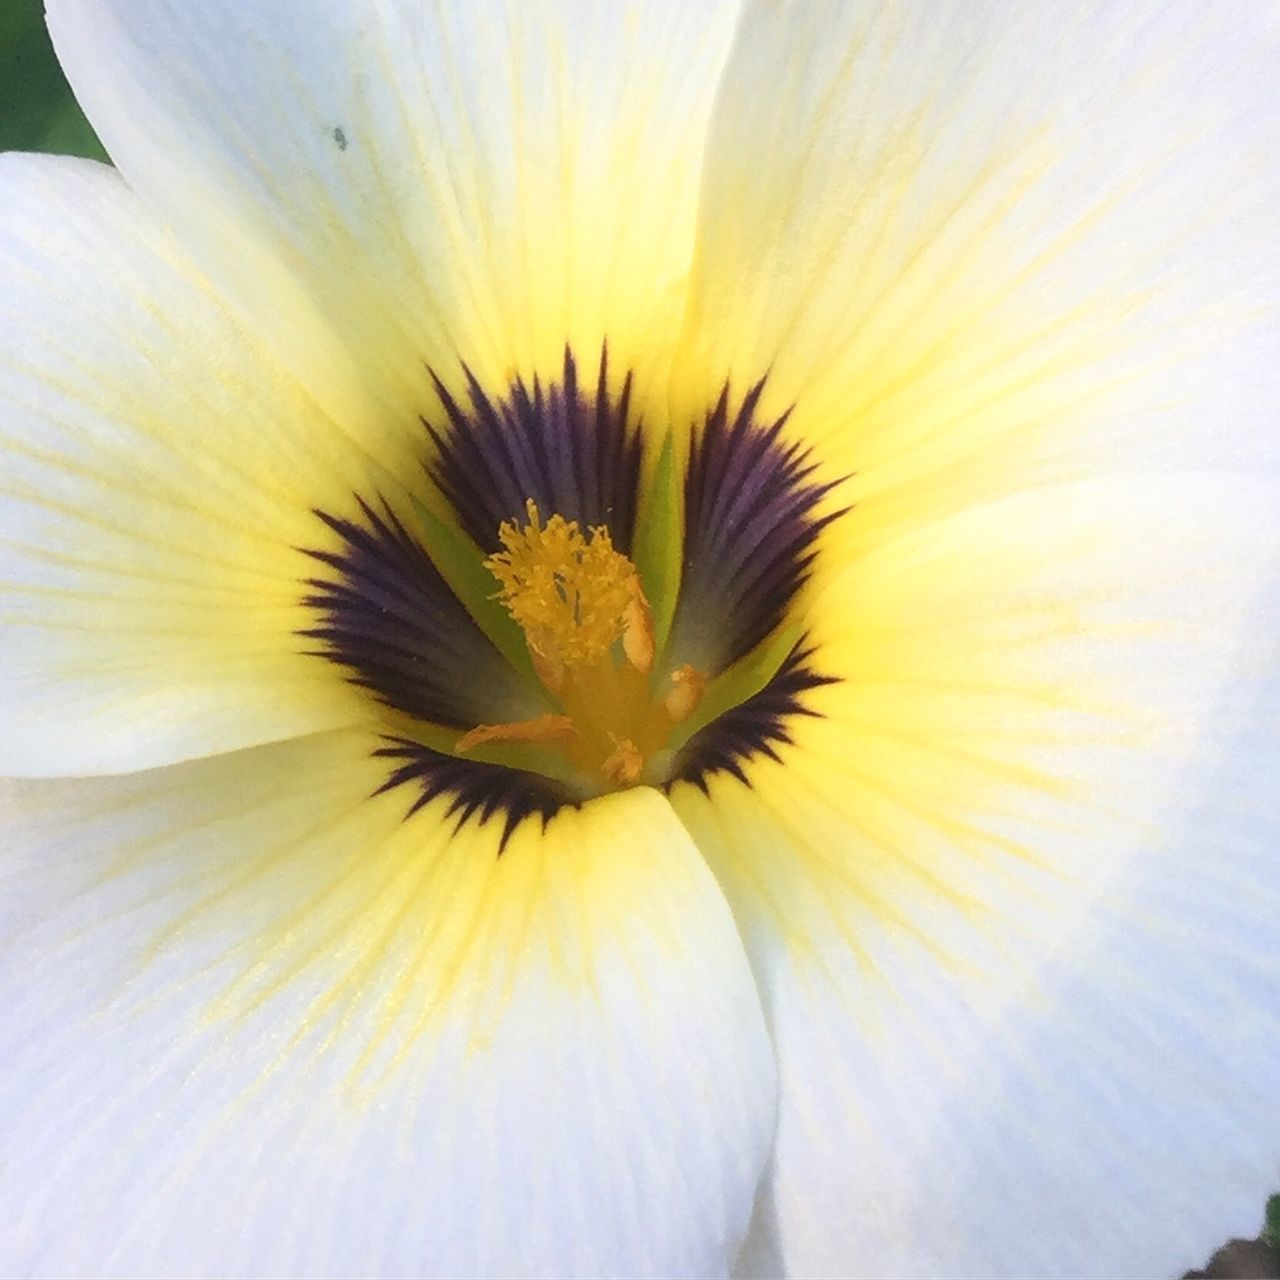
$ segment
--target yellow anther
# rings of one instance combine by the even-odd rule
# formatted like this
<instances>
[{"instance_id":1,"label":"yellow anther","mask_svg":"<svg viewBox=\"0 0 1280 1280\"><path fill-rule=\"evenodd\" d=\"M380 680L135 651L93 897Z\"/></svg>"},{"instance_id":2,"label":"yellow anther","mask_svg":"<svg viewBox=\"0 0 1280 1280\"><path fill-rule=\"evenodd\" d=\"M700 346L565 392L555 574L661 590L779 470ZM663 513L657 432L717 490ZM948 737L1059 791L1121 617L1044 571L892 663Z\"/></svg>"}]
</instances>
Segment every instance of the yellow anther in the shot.
<instances>
[{"instance_id":1,"label":"yellow anther","mask_svg":"<svg viewBox=\"0 0 1280 1280\"><path fill-rule=\"evenodd\" d=\"M558 694L564 686L566 672L564 664L558 657L547 657L534 648L530 648L530 656L535 672L546 688Z\"/></svg>"},{"instance_id":2,"label":"yellow anther","mask_svg":"<svg viewBox=\"0 0 1280 1280\"><path fill-rule=\"evenodd\" d=\"M601 771L606 778L618 785L627 786L634 785L641 777L645 763L643 755L631 740L611 735L615 749L606 759L601 767Z\"/></svg>"},{"instance_id":3,"label":"yellow anther","mask_svg":"<svg viewBox=\"0 0 1280 1280\"><path fill-rule=\"evenodd\" d=\"M536 503L531 498L526 504L529 523L521 529L514 521L503 522L498 532L503 549L484 562L500 583L498 597L522 629L540 670L551 674L599 662L619 639L636 627L637 600L644 601L634 564L614 548L607 528L595 527L585 537L577 524L554 513L544 525Z\"/></svg>"},{"instance_id":4,"label":"yellow anther","mask_svg":"<svg viewBox=\"0 0 1280 1280\"><path fill-rule=\"evenodd\" d=\"M576 736L576 729L571 719L565 715L543 714L528 720L494 725L480 725L470 730L459 739L454 748L462 753L485 743L532 743L539 744L560 743L573 740Z\"/></svg>"},{"instance_id":5,"label":"yellow anther","mask_svg":"<svg viewBox=\"0 0 1280 1280\"><path fill-rule=\"evenodd\" d=\"M672 688L667 692L663 705L673 724L684 720L696 709L704 694L707 682L706 676L689 664L684 664L671 673Z\"/></svg>"},{"instance_id":6,"label":"yellow anther","mask_svg":"<svg viewBox=\"0 0 1280 1280\"><path fill-rule=\"evenodd\" d=\"M638 671L646 674L651 670L655 654L655 641L651 610L637 575L632 576L632 595L623 617L622 645L627 658Z\"/></svg>"}]
</instances>

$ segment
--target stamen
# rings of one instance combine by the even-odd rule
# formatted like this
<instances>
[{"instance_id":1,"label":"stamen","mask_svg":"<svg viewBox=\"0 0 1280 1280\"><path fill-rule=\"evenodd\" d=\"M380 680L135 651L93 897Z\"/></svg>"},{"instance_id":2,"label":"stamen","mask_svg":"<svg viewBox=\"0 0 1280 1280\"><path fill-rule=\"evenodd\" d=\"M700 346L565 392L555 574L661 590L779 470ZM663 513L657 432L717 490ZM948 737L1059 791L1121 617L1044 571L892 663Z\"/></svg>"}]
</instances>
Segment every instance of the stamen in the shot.
<instances>
[{"instance_id":1,"label":"stamen","mask_svg":"<svg viewBox=\"0 0 1280 1280\"><path fill-rule=\"evenodd\" d=\"M638 671L648 674L652 667L655 654L655 640L651 609L642 589L638 575L632 575L632 595L623 616L622 645L627 658Z\"/></svg>"},{"instance_id":2,"label":"stamen","mask_svg":"<svg viewBox=\"0 0 1280 1280\"><path fill-rule=\"evenodd\" d=\"M685 663L671 673L672 688L667 694L663 703L665 709L672 722L677 724L688 718L700 703L707 685L707 677L691 665Z\"/></svg>"},{"instance_id":3,"label":"stamen","mask_svg":"<svg viewBox=\"0 0 1280 1280\"><path fill-rule=\"evenodd\" d=\"M563 667L584 667L598 664L620 638L628 657L639 670L647 670L653 658L652 629L636 569L628 558L615 550L607 527L593 527L585 538L577 523L554 513L544 526L536 503L530 498L525 504L530 523L521 530L513 520L502 523L498 534L504 549L484 561L501 585L498 597L522 629L542 679L554 691L563 680Z\"/></svg>"},{"instance_id":4,"label":"stamen","mask_svg":"<svg viewBox=\"0 0 1280 1280\"><path fill-rule=\"evenodd\" d=\"M497 532L503 549L484 561L502 587L497 596L523 630L536 673L565 713L507 726L482 726L466 734L458 744L459 751L486 741L542 742L557 749L574 771L613 787L633 786L643 777L648 759L664 746L671 724L661 704L652 699L649 677L656 656L652 613L633 562L614 548L608 528L597 525L584 535L578 523L553 513L545 522L535 500L527 499L528 525L505 521Z\"/></svg>"},{"instance_id":5,"label":"stamen","mask_svg":"<svg viewBox=\"0 0 1280 1280\"><path fill-rule=\"evenodd\" d=\"M551 744L572 741L576 735L575 725L567 716L547 713L527 720L504 724L480 725L471 729L457 741L455 748L458 752L465 752L484 743L497 742L517 742Z\"/></svg>"},{"instance_id":6,"label":"stamen","mask_svg":"<svg viewBox=\"0 0 1280 1280\"><path fill-rule=\"evenodd\" d=\"M644 756L629 738L619 738L610 734L616 750L602 763L601 771L607 779L621 786L632 786L642 777L645 763Z\"/></svg>"}]
</instances>

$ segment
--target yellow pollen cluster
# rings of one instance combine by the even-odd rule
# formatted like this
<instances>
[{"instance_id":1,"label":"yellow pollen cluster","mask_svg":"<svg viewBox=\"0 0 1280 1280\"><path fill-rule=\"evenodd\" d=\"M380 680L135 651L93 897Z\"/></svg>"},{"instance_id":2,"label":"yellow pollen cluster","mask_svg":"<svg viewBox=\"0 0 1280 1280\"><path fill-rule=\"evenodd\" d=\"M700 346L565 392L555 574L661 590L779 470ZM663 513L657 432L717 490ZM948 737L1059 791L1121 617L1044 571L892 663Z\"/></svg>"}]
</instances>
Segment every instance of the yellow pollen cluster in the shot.
<instances>
[{"instance_id":1,"label":"yellow pollen cluster","mask_svg":"<svg viewBox=\"0 0 1280 1280\"><path fill-rule=\"evenodd\" d=\"M543 526L538 508L531 498L526 505L529 523L524 529L509 521L502 524L498 533L504 550L489 557L485 563L501 585L498 597L524 632L531 650L548 663L573 667L597 664L622 636L641 590L635 569L627 557L615 550L606 527L592 528L585 538L576 521L567 521L556 513Z\"/></svg>"},{"instance_id":2,"label":"yellow pollen cluster","mask_svg":"<svg viewBox=\"0 0 1280 1280\"><path fill-rule=\"evenodd\" d=\"M655 651L654 623L635 564L614 548L608 528L592 527L585 536L578 523L553 513L545 523L533 499L526 502L527 526L505 521L498 530L502 549L484 562L502 588L496 595L523 631L534 669L555 708L526 720L477 725L456 740L459 753L504 746L533 747L555 757L589 793L635 786L661 777L661 762L674 726L687 718L700 702L707 679L691 667L682 666L651 688Z\"/></svg>"}]
</instances>

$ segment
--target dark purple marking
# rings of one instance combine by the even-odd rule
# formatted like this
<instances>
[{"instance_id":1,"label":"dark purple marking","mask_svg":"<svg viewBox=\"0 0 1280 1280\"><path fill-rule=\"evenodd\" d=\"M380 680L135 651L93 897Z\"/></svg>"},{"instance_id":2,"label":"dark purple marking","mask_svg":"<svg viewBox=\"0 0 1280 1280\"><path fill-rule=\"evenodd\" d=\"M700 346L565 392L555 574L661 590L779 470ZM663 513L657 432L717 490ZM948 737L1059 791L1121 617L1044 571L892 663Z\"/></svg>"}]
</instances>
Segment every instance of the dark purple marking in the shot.
<instances>
[{"instance_id":1,"label":"dark purple marking","mask_svg":"<svg viewBox=\"0 0 1280 1280\"><path fill-rule=\"evenodd\" d=\"M536 377L531 387L519 378L502 401L494 402L465 367L470 406L460 406L437 377L434 381L449 423L442 429L423 421L438 450L427 471L454 508L465 531L486 553L499 548L498 529L504 521L526 522L526 499L533 498L544 518L556 512L584 528L607 525L616 548L628 555L633 542L642 453L639 426L630 421L631 378L628 374L616 398L608 390L607 350L602 352L593 396L582 391L573 355L565 349L562 382L545 388Z\"/></svg>"},{"instance_id":2,"label":"dark purple marking","mask_svg":"<svg viewBox=\"0 0 1280 1280\"><path fill-rule=\"evenodd\" d=\"M764 387L763 381L751 388L736 412L731 412L728 386L694 438L685 479L685 539L681 592L672 628L669 659L672 666L686 661L713 676L750 652L784 621L790 605L808 577L819 532L842 512L817 515L817 507L839 482L815 482L816 467L807 448L781 439L787 415L763 426L754 417Z\"/></svg>"},{"instance_id":3,"label":"dark purple marking","mask_svg":"<svg viewBox=\"0 0 1280 1280\"><path fill-rule=\"evenodd\" d=\"M477 724L522 719L544 709L455 598L424 549L384 501L381 512L358 497L360 519L342 519L321 511L316 514L341 539L337 551L308 549L306 553L331 571L331 576L309 578L304 602L320 613L319 622L300 633L320 646L314 651L346 668L349 682L369 690L385 705L421 720L465 730Z\"/></svg>"},{"instance_id":4,"label":"dark purple marking","mask_svg":"<svg viewBox=\"0 0 1280 1280\"><path fill-rule=\"evenodd\" d=\"M794 716L813 716L818 714L806 705L802 695L819 687L837 682L834 677L821 675L812 664L816 651L802 640L792 651L769 683L752 697L733 708L692 737L679 754L668 790L678 782L690 782L707 792L706 780L715 772L725 772L745 783L749 782L744 766L753 756L762 755L778 761L778 748L793 743L787 725Z\"/></svg>"},{"instance_id":5,"label":"dark purple marking","mask_svg":"<svg viewBox=\"0 0 1280 1280\"><path fill-rule=\"evenodd\" d=\"M374 752L375 757L395 762L391 776L375 794L381 794L403 785L414 785L418 790L405 815L407 819L437 797L450 797L445 816L455 818L457 829L474 816L481 824L499 815L504 823L498 851L500 856L516 828L527 818L539 818L543 826L564 806L580 804L550 777L438 752L405 738L388 738L385 745Z\"/></svg>"}]
</instances>

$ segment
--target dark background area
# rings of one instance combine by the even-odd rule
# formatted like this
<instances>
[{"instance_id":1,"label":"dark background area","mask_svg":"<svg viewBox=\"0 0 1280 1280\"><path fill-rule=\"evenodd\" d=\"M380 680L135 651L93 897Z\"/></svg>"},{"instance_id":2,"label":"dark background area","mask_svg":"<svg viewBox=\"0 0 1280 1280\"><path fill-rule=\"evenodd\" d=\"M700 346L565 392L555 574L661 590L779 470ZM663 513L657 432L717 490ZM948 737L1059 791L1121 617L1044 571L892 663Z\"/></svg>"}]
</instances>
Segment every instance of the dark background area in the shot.
<instances>
[{"instance_id":1,"label":"dark background area","mask_svg":"<svg viewBox=\"0 0 1280 1280\"><path fill-rule=\"evenodd\" d=\"M106 155L71 94L63 78L45 28L41 0L0 0L0 150L27 150L87 156L106 160Z\"/></svg>"}]
</instances>

